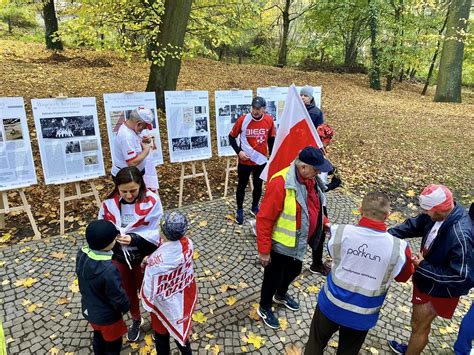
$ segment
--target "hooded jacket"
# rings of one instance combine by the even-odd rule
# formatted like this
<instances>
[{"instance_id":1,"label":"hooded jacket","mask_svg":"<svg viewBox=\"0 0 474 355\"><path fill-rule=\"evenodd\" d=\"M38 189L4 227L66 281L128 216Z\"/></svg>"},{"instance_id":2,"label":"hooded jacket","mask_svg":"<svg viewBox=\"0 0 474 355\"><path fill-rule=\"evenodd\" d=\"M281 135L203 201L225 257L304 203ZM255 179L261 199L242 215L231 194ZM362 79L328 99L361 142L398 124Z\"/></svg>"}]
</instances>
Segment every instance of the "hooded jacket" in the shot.
<instances>
[{"instance_id":1,"label":"hooded jacket","mask_svg":"<svg viewBox=\"0 0 474 355\"><path fill-rule=\"evenodd\" d=\"M109 325L121 319L123 314L129 311L130 305L126 294L121 285L121 281L119 273L117 269L112 263L112 251L107 252L92 250L87 245L78 251L76 262L76 273L78 277L79 288L82 296L81 302L83 316L91 323L99 325Z\"/></svg>"},{"instance_id":2,"label":"hooded jacket","mask_svg":"<svg viewBox=\"0 0 474 355\"><path fill-rule=\"evenodd\" d=\"M473 285L474 257L472 253L473 247L473 238L470 218L461 205L455 203L455 207L441 226L430 248L424 257L424 259L415 270L413 281L420 291L435 297L450 298L467 294ZM422 237L422 248L429 233L435 222L426 214L421 214L416 217L407 219L404 223L388 230L389 233L401 239L417 237Z\"/></svg>"},{"instance_id":3,"label":"hooded jacket","mask_svg":"<svg viewBox=\"0 0 474 355\"><path fill-rule=\"evenodd\" d=\"M306 108L308 112L312 122L315 128L324 123L323 115L322 111L315 105L314 97L309 104L310 105L305 105Z\"/></svg>"}]
</instances>

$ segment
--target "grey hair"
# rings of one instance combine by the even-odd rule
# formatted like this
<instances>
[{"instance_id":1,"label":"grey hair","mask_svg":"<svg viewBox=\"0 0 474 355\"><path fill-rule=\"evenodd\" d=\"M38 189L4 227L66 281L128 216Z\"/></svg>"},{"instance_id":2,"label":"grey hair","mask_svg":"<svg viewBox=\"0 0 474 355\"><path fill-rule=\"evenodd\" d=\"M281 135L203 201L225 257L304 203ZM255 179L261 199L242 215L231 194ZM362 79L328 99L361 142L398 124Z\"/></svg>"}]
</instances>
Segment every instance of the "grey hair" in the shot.
<instances>
[{"instance_id":1,"label":"grey hair","mask_svg":"<svg viewBox=\"0 0 474 355\"><path fill-rule=\"evenodd\" d=\"M300 167L304 165L308 165L307 164L303 162L298 158L296 158L294 162L296 166L300 166Z\"/></svg>"},{"instance_id":2,"label":"grey hair","mask_svg":"<svg viewBox=\"0 0 474 355\"><path fill-rule=\"evenodd\" d=\"M141 121L142 119L137 110L135 109L131 111L129 115L128 120L135 121Z\"/></svg>"}]
</instances>

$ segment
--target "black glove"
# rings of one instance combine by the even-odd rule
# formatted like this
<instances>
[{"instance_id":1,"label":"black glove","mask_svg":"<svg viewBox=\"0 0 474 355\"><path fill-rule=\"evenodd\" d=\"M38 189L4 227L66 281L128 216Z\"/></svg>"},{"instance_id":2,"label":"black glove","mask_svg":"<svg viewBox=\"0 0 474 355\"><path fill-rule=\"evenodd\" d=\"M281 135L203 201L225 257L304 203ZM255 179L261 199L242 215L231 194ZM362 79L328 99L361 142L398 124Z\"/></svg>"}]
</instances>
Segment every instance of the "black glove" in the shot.
<instances>
[{"instance_id":1,"label":"black glove","mask_svg":"<svg viewBox=\"0 0 474 355\"><path fill-rule=\"evenodd\" d=\"M331 181L326 187L326 192L333 190L341 186L342 184L342 182L340 178L336 176L334 176Z\"/></svg>"}]
</instances>

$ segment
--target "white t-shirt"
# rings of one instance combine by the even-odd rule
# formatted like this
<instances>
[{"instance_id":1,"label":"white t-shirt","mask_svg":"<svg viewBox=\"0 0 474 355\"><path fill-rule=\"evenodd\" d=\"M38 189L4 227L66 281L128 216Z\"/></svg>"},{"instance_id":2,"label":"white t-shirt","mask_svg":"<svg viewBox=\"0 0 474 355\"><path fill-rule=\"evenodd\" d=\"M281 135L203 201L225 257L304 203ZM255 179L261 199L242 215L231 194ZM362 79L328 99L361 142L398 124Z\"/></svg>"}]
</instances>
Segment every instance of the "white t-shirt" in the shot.
<instances>
[{"instance_id":1,"label":"white t-shirt","mask_svg":"<svg viewBox=\"0 0 474 355\"><path fill-rule=\"evenodd\" d=\"M439 221L435 222L428 235L423 246L422 251L423 249L423 254L426 254L429 250L438 233L439 230L444 221Z\"/></svg>"},{"instance_id":2,"label":"white t-shirt","mask_svg":"<svg viewBox=\"0 0 474 355\"><path fill-rule=\"evenodd\" d=\"M113 159L113 163L111 172L114 177L121 169L128 166L127 162L133 159L142 152L142 149L140 137L131 129L127 127L125 123L120 126L120 127L114 141ZM136 166L141 171L145 168L145 164L146 158L141 163Z\"/></svg>"}]
</instances>

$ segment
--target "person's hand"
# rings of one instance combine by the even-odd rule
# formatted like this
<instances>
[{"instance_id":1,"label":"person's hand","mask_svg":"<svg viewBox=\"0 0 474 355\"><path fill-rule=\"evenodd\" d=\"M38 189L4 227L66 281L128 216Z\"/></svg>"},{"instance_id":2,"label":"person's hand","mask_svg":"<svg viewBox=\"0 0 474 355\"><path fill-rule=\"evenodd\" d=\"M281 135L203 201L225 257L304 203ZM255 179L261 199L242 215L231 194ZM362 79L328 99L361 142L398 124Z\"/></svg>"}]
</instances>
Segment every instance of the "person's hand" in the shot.
<instances>
[{"instance_id":1,"label":"person's hand","mask_svg":"<svg viewBox=\"0 0 474 355\"><path fill-rule=\"evenodd\" d=\"M238 155L241 160L245 161L250 159L248 155L242 150L243 151L240 151Z\"/></svg>"},{"instance_id":2,"label":"person's hand","mask_svg":"<svg viewBox=\"0 0 474 355\"><path fill-rule=\"evenodd\" d=\"M141 144L143 151L149 151L151 148L151 144L149 143L147 143L142 140L141 143Z\"/></svg>"},{"instance_id":3,"label":"person's hand","mask_svg":"<svg viewBox=\"0 0 474 355\"><path fill-rule=\"evenodd\" d=\"M152 140L152 136L151 136L146 135L142 137L142 142L146 144L150 144Z\"/></svg>"},{"instance_id":4,"label":"person's hand","mask_svg":"<svg viewBox=\"0 0 474 355\"><path fill-rule=\"evenodd\" d=\"M120 235L120 236L116 238L116 240L119 244L124 245L129 245L131 241L131 236L129 235Z\"/></svg>"},{"instance_id":5,"label":"person's hand","mask_svg":"<svg viewBox=\"0 0 474 355\"><path fill-rule=\"evenodd\" d=\"M145 268L147 264L148 256L145 256L142 261L140 265L143 270Z\"/></svg>"},{"instance_id":6,"label":"person's hand","mask_svg":"<svg viewBox=\"0 0 474 355\"><path fill-rule=\"evenodd\" d=\"M422 255L423 254L416 254L412 256L412 261L415 268L417 268L419 265L424 259Z\"/></svg>"},{"instance_id":7,"label":"person's hand","mask_svg":"<svg viewBox=\"0 0 474 355\"><path fill-rule=\"evenodd\" d=\"M259 257L259 260L262 266L265 267L271 262L271 258L269 252L268 254L258 253Z\"/></svg>"}]
</instances>

